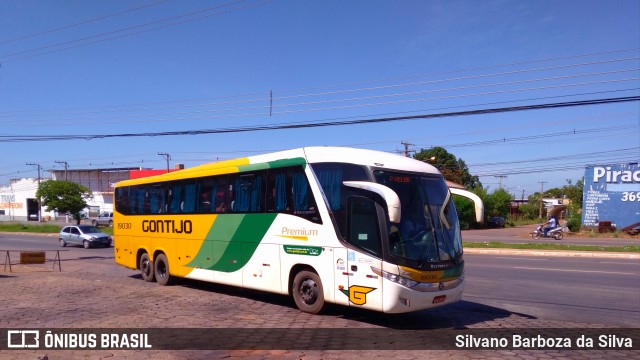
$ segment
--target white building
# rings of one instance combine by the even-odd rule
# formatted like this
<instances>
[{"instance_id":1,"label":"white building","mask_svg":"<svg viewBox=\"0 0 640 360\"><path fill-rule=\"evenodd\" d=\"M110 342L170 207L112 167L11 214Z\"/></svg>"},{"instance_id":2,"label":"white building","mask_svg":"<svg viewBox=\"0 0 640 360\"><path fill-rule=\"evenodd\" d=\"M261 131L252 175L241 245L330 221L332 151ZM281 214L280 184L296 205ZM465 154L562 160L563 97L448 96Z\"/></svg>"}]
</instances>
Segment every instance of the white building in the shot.
<instances>
[{"instance_id":1,"label":"white building","mask_svg":"<svg viewBox=\"0 0 640 360\"><path fill-rule=\"evenodd\" d=\"M51 177L40 181L45 181L49 179L72 181L88 188L93 193L93 198L88 201L88 216L97 216L100 212L113 210L113 187L116 182L129 179L131 172L141 168L108 168L103 169L57 170L50 170ZM41 220L50 220L65 215L45 211L44 207L38 209L38 202L35 196L38 186L38 179L28 178L11 180L8 186L0 186L0 221L24 221L28 220L39 221L39 212Z\"/></svg>"}]
</instances>

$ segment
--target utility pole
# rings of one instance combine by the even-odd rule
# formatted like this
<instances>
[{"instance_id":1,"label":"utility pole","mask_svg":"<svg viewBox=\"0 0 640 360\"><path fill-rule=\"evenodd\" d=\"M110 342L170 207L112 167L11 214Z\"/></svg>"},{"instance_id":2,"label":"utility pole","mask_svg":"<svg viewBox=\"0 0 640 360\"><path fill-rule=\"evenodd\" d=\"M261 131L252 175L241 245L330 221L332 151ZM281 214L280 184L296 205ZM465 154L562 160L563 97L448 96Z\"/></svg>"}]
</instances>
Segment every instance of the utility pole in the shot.
<instances>
[{"instance_id":1,"label":"utility pole","mask_svg":"<svg viewBox=\"0 0 640 360\"><path fill-rule=\"evenodd\" d=\"M65 171L64 174L64 180L66 181L68 180L67 177L68 162L64 161L54 161L55 163L64 164Z\"/></svg>"},{"instance_id":2,"label":"utility pole","mask_svg":"<svg viewBox=\"0 0 640 360\"><path fill-rule=\"evenodd\" d=\"M402 146L403 144L405 149L404 151L404 155L405 157L409 157L409 151L410 153L409 146L415 146L415 144L413 144L406 142L401 142Z\"/></svg>"},{"instance_id":3,"label":"utility pole","mask_svg":"<svg viewBox=\"0 0 640 360\"><path fill-rule=\"evenodd\" d=\"M40 188L41 174L41 165L36 163L26 163L26 165L37 167L38 173L38 189ZM40 222L42 221L41 212L41 201L40 197L37 198L38 206L38 222Z\"/></svg>"},{"instance_id":4,"label":"utility pole","mask_svg":"<svg viewBox=\"0 0 640 360\"><path fill-rule=\"evenodd\" d=\"M497 175L499 176L494 176L495 178L499 178L499 189L502 189L502 179L507 178L507 176L503 175Z\"/></svg>"},{"instance_id":5,"label":"utility pole","mask_svg":"<svg viewBox=\"0 0 640 360\"><path fill-rule=\"evenodd\" d=\"M171 158L170 154L166 153L160 153L160 152L157 154L165 158L167 166L167 174L170 171L169 162Z\"/></svg>"},{"instance_id":6,"label":"utility pole","mask_svg":"<svg viewBox=\"0 0 640 360\"><path fill-rule=\"evenodd\" d=\"M542 184L541 185L540 196L540 203L539 218L542 219L543 209L543 194L544 184L548 182L542 181L538 183Z\"/></svg>"}]
</instances>

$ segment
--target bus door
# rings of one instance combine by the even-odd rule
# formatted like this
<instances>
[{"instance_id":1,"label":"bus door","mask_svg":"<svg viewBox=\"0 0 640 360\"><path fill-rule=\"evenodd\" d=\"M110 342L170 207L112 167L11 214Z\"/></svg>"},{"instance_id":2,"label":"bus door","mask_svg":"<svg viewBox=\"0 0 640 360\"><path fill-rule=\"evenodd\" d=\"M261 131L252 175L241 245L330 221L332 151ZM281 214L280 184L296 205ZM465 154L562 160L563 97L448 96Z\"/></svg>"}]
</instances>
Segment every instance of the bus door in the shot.
<instances>
[{"instance_id":1,"label":"bus door","mask_svg":"<svg viewBox=\"0 0 640 360\"><path fill-rule=\"evenodd\" d=\"M382 242L379 223L379 212L382 213L382 209L371 199L364 197L351 197L348 201L347 226L348 241L351 245L347 251L347 264L346 268L349 275L348 289L342 289L343 293L348 296L350 305L378 311L383 311L382 302L383 298L382 279L372 271L372 267L382 269Z\"/></svg>"}]
</instances>

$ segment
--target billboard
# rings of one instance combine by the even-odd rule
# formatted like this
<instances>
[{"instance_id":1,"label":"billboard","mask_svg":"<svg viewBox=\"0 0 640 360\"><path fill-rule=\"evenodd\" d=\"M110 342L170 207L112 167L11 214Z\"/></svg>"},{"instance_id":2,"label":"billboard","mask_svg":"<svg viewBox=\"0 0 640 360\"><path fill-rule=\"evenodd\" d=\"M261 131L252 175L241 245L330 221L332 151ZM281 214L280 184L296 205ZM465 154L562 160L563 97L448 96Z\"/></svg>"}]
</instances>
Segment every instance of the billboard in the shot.
<instances>
[{"instance_id":1,"label":"billboard","mask_svg":"<svg viewBox=\"0 0 640 360\"><path fill-rule=\"evenodd\" d=\"M603 165L586 166L585 173L583 201L582 223L586 226L597 226L600 221L609 221L619 229L640 222L640 168L637 162L627 164Z\"/></svg>"}]
</instances>

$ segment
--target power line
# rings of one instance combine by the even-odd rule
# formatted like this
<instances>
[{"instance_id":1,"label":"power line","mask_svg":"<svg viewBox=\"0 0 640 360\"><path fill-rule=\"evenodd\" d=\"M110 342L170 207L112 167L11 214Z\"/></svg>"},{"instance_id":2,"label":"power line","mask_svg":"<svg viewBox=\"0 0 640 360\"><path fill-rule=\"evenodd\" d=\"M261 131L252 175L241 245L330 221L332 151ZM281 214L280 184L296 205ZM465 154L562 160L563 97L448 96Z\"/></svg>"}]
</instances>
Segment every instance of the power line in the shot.
<instances>
[{"instance_id":1,"label":"power line","mask_svg":"<svg viewBox=\"0 0 640 360\"><path fill-rule=\"evenodd\" d=\"M25 35L10 39L6 40L0 41L0 45L2 45L18 41L51 33L79 26L117 16L136 11L146 8L156 6L169 1L170 0L164 0L153 3L109 14L71 24L58 27L43 31Z\"/></svg>"},{"instance_id":2,"label":"power line","mask_svg":"<svg viewBox=\"0 0 640 360\"><path fill-rule=\"evenodd\" d=\"M38 48L0 56L0 62L11 62L33 57L71 49L75 48L135 35L168 27L170 27L197 20L208 17L216 16L254 6L261 5L272 0L267 0L231 9L201 16L164 25L160 25L146 29L115 36L99 39L98 38L107 36L153 25L154 24L172 21L180 18L192 16L192 15L222 8L228 6L232 6L249 0L238 0L232 2L226 3L205 9L156 21L91 36L83 38L45 46ZM92 41L55 49L50 49L93 39L98 39ZM46 50L39 53L34 53L41 50Z\"/></svg>"},{"instance_id":3,"label":"power line","mask_svg":"<svg viewBox=\"0 0 640 360\"><path fill-rule=\"evenodd\" d=\"M282 100L291 98L312 97L331 95L342 93L370 91L389 88L411 86L442 82L450 82L462 80L468 80L476 78L491 77L510 74L510 75L525 72L554 70L564 68L601 64L613 62L630 61L634 61L640 59L639 57L631 57L629 58L617 59L602 61L564 65L552 67L528 69L498 73L482 74L465 77L440 79L427 81L402 84L394 84L375 87L350 89L318 93L297 94L289 96L274 97L273 100ZM74 112L73 115L81 115L94 113L143 111L155 109L167 109L176 108L179 106L164 106L172 104L182 104L196 101L222 99L234 98L256 94L249 94L229 95L211 98L207 98L184 100L176 100L168 102L152 103L132 105L135 108L115 109L103 109L87 112ZM180 107L194 107L222 105L267 101L271 98L263 96L258 98L229 101L218 102L202 104L180 105ZM61 115L54 112L59 110L46 109L37 111L44 112L48 115ZM5 115L0 115L0 117L17 116L15 112L5 113ZM589 76L596 75L596 73L588 73L581 76ZM82 109L62 109L66 111L84 110ZM526 81L541 81L544 79L531 79ZM22 116L40 116L37 113L33 115L26 114ZM508 83L498 83L490 85L504 85ZM281 90L281 92L289 92L297 90ZM329 85L325 87L334 87L338 85ZM300 103L288 104L291 105L300 105ZM162 105L161 107L153 106L151 105ZM460 70L452 72L459 72L465 70ZM446 89L440 89L439 91L443 91ZM632 71L632 69L626 71Z\"/></svg>"},{"instance_id":4,"label":"power line","mask_svg":"<svg viewBox=\"0 0 640 360\"><path fill-rule=\"evenodd\" d=\"M334 121L278 125L266 125L196 130L189 130L158 132L134 133L106 134L68 135L0 135L0 142L48 141L69 140L81 139L85 140L128 137L145 137L214 134L248 132L321 127L334 126L367 124L413 120L488 114L558 108L630 102L640 100L640 96L630 96L628 97L610 98L554 103L498 108L480 109L468 111L428 114L398 117L374 118L343 121Z\"/></svg>"}]
</instances>

